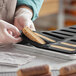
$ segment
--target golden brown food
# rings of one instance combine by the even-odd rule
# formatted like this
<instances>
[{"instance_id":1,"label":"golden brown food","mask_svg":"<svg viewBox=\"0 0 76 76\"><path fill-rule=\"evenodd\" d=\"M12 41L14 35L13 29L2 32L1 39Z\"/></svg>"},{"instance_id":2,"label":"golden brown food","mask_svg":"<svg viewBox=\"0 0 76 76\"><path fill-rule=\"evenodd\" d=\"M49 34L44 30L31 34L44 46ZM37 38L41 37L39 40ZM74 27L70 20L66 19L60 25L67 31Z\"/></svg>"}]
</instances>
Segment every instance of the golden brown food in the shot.
<instances>
[{"instance_id":1,"label":"golden brown food","mask_svg":"<svg viewBox=\"0 0 76 76\"><path fill-rule=\"evenodd\" d=\"M66 76L71 75L76 73L76 64L74 64L72 65L66 66L61 68L60 71L60 76Z\"/></svg>"},{"instance_id":2,"label":"golden brown food","mask_svg":"<svg viewBox=\"0 0 76 76\"><path fill-rule=\"evenodd\" d=\"M57 45L49 45L52 47L64 50L71 51L75 51L75 49L66 47L61 46Z\"/></svg>"},{"instance_id":3,"label":"golden brown food","mask_svg":"<svg viewBox=\"0 0 76 76\"><path fill-rule=\"evenodd\" d=\"M36 35L45 39L51 42L56 42L56 41L47 37L37 33L35 33Z\"/></svg>"},{"instance_id":4,"label":"golden brown food","mask_svg":"<svg viewBox=\"0 0 76 76\"><path fill-rule=\"evenodd\" d=\"M29 68L19 70L17 73L18 76L37 76L49 74L50 73L49 66L47 65L43 65L41 66L37 66ZM47 75L47 76L48 76L49 75Z\"/></svg>"},{"instance_id":5,"label":"golden brown food","mask_svg":"<svg viewBox=\"0 0 76 76\"><path fill-rule=\"evenodd\" d=\"M30 29L26 26L22 31L23 31L24 35L30 39L31 40L36 42L40 44L45 44L46 42L38 36Z\"/></svg>"},{"instance_id":6,"label":"golden brown food","mask_svg":"<svg viewBox=\"0 0 76 76\"><path fill-rule=\"evenodd\" d=\"M69 46L76 47L76 45L74 44L69 43L65 42L61 42L61 44Z\"/></svg>"},{"instance_id":7,"label":"golden brown food","mask_svg":"<svg viewBox=\"0 0 76 76\"><path fill-rule=\"evenodd\" d=\"M71 74L69 75L58 75L61 76L76 76L76 74Z\"/></svg>"},{"instance_id":8,"label":"golden brown food","mask_svg":"<svg viewBox=\"0 0 76 76\"><path fill-rule=\"evenodd\" d=\"M51 76L51 71L50 73L41 75L38 75L39 76ZM37 75L36 75L36 76L37 76Z\"/></svg>"}]
</instances>

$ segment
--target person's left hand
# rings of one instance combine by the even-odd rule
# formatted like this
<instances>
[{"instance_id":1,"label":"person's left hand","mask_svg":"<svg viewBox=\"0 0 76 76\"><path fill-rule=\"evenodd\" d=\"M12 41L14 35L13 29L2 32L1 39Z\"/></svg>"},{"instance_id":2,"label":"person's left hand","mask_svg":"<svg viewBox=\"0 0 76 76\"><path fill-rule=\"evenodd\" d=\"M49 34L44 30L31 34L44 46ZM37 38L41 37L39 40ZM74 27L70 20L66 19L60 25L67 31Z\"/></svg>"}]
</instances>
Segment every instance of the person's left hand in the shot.
<instances>
[{"instance_id":1,"label":"person's left hand","mask_svg":"<svg viewBox=\"0 0 76 76\"><path fill-rule=\"evenodd\" d=\"M15 17L15 19L14 19L14 24L19 30L22 30L25 26L28 26L31 30L35 31L35 27L34 27L34 24L33 21L31 20L31 16L29 12L28 13L26 9L24 9L23 10L22 9L18 11L19 13L17 13L17 16ZM22 13L21 11L23 11ZM21 13L20 13L21 12Z\"/></svg>"}]
</instances>

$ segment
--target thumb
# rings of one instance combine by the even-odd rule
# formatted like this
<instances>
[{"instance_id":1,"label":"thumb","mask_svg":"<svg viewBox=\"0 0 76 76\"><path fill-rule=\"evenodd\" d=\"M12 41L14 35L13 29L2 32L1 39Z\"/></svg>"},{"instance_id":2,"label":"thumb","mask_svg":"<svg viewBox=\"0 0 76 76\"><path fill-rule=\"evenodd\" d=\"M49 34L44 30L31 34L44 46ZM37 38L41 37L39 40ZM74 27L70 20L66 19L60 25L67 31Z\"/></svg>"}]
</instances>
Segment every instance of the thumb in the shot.
<instances>
[{"instance_id":1,"label":"thumb","mask_svg":"<svg viewBox=\"0 0 76 76\"><path fill-rule=\"evenodd\" d=\"M18 28L13 25L12 25L10 26L9 26L8 30L12 32L14 36L19 36L20 34L19 30L18 29Z\"/></svg>"},{"instance_id":2,"label":"thumb","mask_svg":"<svg viewBox=\"0 0 76 76\"><path fill-rule=\"evenodd\" d=\"M34 24L31 20L27 20L25 23L24 28L26 26L30 28L32 31L36 31L35 26L34 28Z\"/></svg>"},{"instance_id":3,"label":"thumb","mask_svg":"<svg viewBox=\"0 0 76 76\"><path fill-rule=\"evenodd\" d=\"M15 38L13 42L13 43L17 43L21 41L22 41L21 37L17 37L19 38Z\"/></svg>"},{"instance_id":4,"label":"thumb","mask_svg":"<svg viewBox=\"0 0 76 76\"><path fill-rule=\"evenodd\" d=\"M33 22L31 21L30 29L33 31L36 31L35 27Z\"/></svg>"},{"instance_id":5,"label":"thumb","mask_svg":"<svg viewBox=\"0 0 76 76\"><path fill-rule=\"evenodd\" d=\"M16 38L10 34L9 33L7 30L4 30L5 35L6 39L5 37L7 43L17 43L21 41L22 40L21 37L18 37Z\"/></svg>"}]
</instances>

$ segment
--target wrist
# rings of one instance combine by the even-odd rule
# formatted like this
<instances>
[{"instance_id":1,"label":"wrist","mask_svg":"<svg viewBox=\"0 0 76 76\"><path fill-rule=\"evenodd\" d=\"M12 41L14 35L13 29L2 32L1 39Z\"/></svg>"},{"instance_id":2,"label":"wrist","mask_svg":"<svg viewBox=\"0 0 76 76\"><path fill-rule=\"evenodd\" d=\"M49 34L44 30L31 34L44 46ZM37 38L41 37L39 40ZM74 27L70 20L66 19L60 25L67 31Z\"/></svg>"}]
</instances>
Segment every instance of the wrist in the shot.
<instances>
[{"instance_id":1,"label":"wrist","mask_svg":"<svg viewBox=\"0 0 76 76\"><path fill-rule=\"evenodd\" d=\"M33 14L32 11L27 8L20 8L16 11L15 16L16 17L17 17L23 14L24 15L31 19L32 19Z\"/></svg>"}]
</instances>

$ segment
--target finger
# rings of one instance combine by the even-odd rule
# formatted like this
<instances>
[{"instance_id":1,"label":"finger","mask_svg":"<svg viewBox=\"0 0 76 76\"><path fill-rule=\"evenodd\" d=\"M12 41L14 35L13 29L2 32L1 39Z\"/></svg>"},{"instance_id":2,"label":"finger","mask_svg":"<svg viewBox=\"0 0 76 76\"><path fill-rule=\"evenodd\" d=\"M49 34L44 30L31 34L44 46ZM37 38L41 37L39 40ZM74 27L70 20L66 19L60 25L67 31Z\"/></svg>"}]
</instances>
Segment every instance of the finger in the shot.
<instances>
[{"instance_id":1,"label":"finger","mask_svg":"<svg viewBox=\"0 0 76 76\"><path fill-rule=\"evenodd\" d=\"M15 38L12 43L17 43L21 41L22 41L21 37L17 37L19 38Z\"/></svg>"},{"instance_id":2,"label":"finger","mask_svg":"<svg viewBox=\"0 0 76 76\"><path fill-rule=\"evenodd\" d=\"M35 27L33 22L32 21L30 27L32 31L36 31Z\"/></svg>"},{"instance_id":3,"label":"finger","mask_svg":"<svg viewBox=\"0 0 76 76\"><path fill-rule=\"evenodd\" d=\"M14 24L20 31L21 29L22 31L23 27L19 22L19 21L15 19Z\"/></svg>"},{"instance_id":4,"label":"finger","mask_svg":"<svg viewBox=\"0 0 76 76\"><path fill-rule=\"evenodd\" d=\"M8 30L12 32L14 36L17 35L15 36L20 36L20 32L19 32L18 28L13 25L10 24L9 28L8 26Z\"/></svg>"},{"instance_id":5,"label":"finger","mask_svg":"<svg viewBox=\"0 0 76 76\"><path fill-rule=\"evenodd\" d=\"M9 42L7 38L5 44L17 43L22 41L21 37L17 37L19 38L8 38L10 39Z\"/></svg>"},{"instance_id":6,"label":"finger","mask_svg":"<svg viewBox=\"0 0 76 76\"><path fill-rule=\"evenodd\" d=\"M20 41L21 41L21 37L19 37L15 38L15 37L9 34L7 30L4 30L5 38L7 43L16 43ZM8 39L9 39L9 40L8 41Z\"/></svg>"},{"instance_id":7,"label":"finger","mask_svg":"<svg viewBox=\"0 0 76 76\"><path fill-rule=\"evenodd\" d=\"M26 26L30 28L31 23L30 20L25 20L23 26L25 27Z\"/></svg>"},{"instance_id":8,"label":"finger","mask_svg":"<svg viewBox=\"0 0 76 76\"><path fill-rule=\"evenodd\" d=\"M31 19L30 22L30 28L32 31L36 31L34 24Z\"/></svg>"},{"instance_id":9,"label":"finger","mask_svg":"<svg viewBox=\"0 0 76 76\"><path fill-rule=\"evenodd\" d=\"M9 34L13 36L13 32L9 30L7 30Z\"/></svg>"}]
</instances>

